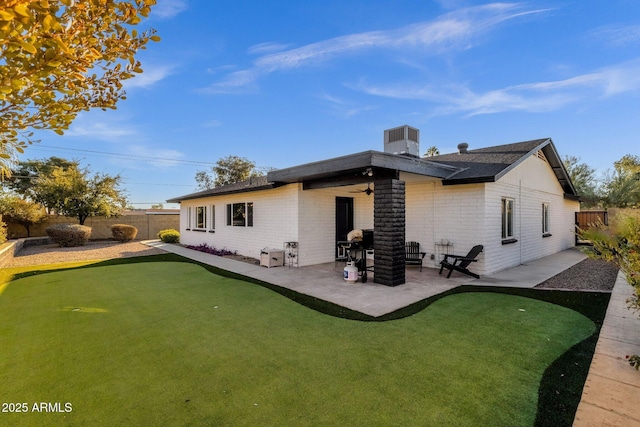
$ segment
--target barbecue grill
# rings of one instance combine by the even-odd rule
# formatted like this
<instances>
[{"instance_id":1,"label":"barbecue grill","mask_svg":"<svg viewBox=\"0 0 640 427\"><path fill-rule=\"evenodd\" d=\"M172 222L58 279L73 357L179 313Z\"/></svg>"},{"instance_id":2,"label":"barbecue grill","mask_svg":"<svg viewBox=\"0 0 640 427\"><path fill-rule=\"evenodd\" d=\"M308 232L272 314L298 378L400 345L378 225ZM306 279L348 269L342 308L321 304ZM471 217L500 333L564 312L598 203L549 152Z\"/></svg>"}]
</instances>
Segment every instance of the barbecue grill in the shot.
<instances>
[{"instance_id":1,"label":"barbecue grill","mask_svg":"<svg viewBox=\"0 0 640 427\"><path fill-rule=\"evenodd\" d=\"M355 266L358 271L358 275L362 283L366 283L367 279L367 271L373 272L373 266L367 267L366 252L373 249L373 230L354 230L348 234L348 237L357 236L351 240L338 242L338 244L348 255L347 266ZM345 272L348 270L345 267Z\"/></svg>"}]
</instances>

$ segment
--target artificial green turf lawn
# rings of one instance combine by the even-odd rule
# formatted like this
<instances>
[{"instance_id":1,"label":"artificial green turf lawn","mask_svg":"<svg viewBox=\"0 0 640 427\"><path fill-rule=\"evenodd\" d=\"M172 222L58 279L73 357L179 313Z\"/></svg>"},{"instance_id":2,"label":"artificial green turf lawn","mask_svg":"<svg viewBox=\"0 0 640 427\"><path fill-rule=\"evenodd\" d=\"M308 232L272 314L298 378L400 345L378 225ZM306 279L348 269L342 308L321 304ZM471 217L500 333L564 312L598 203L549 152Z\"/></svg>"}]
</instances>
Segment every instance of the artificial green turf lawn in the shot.
<instances>
[{"instance_id":1,"label":"artificial green turf lawn","mask_svg":"<svg viewBox=\"0 0 640 427\"><path fill-rule=\"evenodd\" d=\"M0 394L2 402L46 402L72 403L72 413L0 413L0 425L349 425L518 426L532 425L536 416L538 388L544 370L565 351L595 332L595 323L573 310L533 299L486 292L456 294L440 299L420 312L403 319L384 322L365 322L342 319L319 313L260 286L213 274L198 265L178 262L154 262L75 269L22 278L9 283L0 296Z\"/></svg>"}]
</instances>

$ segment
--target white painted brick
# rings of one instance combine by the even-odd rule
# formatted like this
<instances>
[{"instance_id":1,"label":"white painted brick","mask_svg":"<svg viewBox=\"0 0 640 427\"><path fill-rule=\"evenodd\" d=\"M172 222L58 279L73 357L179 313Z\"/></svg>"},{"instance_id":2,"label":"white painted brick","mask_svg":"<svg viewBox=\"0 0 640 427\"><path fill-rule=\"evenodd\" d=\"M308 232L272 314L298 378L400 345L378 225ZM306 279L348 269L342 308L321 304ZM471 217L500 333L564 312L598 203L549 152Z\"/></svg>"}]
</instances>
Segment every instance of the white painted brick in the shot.
<instances>
[{"instance_id":1,"label":"white painted brick","mask_svg":"<svg viewBox=\"0 0 640 427\"><path fill-rule=\"evenodd\" d=\"M473 245L482 244L484 249L473 269L483 275L488 274L558 252L574 245L574 212L579 210L579 203L563 198L563 191L548 163L531 156L495 183L486 183L445 186L438 180L404 173L402 178L406 180L406 239L419 242L423 251L432 254L438 250L436 243L443 239L452 240L456 254L466 254ZM274 189L187 201L181 205L181 241L186 244L206 243L257 258L263 247L281 247L285 241L299 241L299 266L333 261L335 254L335 197L354 197L354 227L365 229L373 228L373 196L348 191L354 187L341 187L303 191L301 184L291 184ZM186 211L188 207L216 205L216 233L186 231ZM225 204L236 202L254 202L254 227L226 227ZM501 200L504 196L515 199L515 244L501 245ZM542 238L542 203L550 203L551 215L550 228L552 237Z\"/></svg>"}]
</instances>

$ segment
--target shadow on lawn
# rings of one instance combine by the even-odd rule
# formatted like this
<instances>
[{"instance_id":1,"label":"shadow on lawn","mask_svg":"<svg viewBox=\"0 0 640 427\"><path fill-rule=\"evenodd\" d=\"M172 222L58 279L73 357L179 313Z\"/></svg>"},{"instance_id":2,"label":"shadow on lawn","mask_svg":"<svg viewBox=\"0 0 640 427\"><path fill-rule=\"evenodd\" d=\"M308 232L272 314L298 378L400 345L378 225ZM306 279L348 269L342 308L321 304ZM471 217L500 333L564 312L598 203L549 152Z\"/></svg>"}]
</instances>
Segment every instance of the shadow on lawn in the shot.
<instances>
[{"instance_id":1,"label":"shadow on lawn","mask_svg":"<svg viewBox=\"0 0 640 427\"><path fill-rule=\"evenodd\" d=\"M400 319L416 314L437 300L453 294L471 292L491 292L531 298L562 306L581 313L595 323L597 329L590 337L575 345L552 363L544 372L538 392L538 408L534 426L572 426L578 406L610 297L610 293L604 292L566 291L544 289L462 286L418 302L380 317L374 317L310 296L299 293L289 289L221 269L176 255L177 254L165 254L126 258L120 258L77 267L65 268L54 270L38 270L15 274L12 280L55 271L149 262L184 262L196 264L215 274L256 284L265 287L309 308L325 314L351 320L371 322L382 322Z\"/></svg>"}]
</instances>

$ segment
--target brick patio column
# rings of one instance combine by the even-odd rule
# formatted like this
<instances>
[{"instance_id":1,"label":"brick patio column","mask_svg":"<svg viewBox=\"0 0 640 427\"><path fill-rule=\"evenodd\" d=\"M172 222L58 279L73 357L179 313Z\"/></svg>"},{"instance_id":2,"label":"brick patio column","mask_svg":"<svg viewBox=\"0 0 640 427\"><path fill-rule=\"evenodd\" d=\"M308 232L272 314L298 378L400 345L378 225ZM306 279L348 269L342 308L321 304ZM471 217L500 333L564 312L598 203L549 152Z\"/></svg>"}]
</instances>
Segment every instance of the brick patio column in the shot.
<instances>
[{"instance_id":1,"label":"brick patio column","mask_svg":"<svg viewBox=\"0 0 640 427\"><path fill-rule=\"evenodd\" d=\"M374 182L374 282L389 286L397 286L405 283L405 181L393 179L386 179Z\"/></svg>"}]
</instances>

